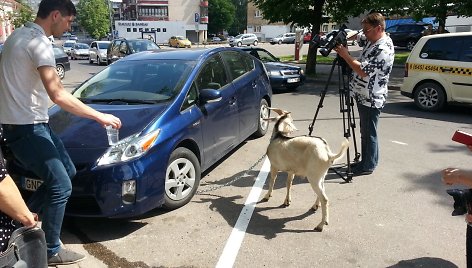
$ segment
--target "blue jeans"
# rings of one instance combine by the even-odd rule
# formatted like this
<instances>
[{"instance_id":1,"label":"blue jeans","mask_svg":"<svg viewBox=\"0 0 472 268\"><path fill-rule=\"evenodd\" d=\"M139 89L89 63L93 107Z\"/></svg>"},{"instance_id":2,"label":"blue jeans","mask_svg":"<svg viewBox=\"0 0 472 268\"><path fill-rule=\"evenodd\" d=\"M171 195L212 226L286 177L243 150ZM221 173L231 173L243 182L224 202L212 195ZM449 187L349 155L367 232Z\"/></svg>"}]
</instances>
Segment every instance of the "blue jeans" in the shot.
<instances>
[{"instance_id":1,"label":"blue jeans","mask_svg":"<svg viewBox=\"0 0 472 268\"><path fill-rule=\"evenodd\" d=\"M53 133L48 124L15 125L3 124L3 134L7 144L14 156L22 165L35 174L44 182L31 197L27 202L30 210L41 214L42 224L42 229L44 230L47 244L47 252L49 257L57 253L60 248L60 235L66 204L71 193L72 189L71 179L75 175L76 170L60 139Z\"/></svg>"},{"instance_id":2,"label":"blue jeans","mask_svg":"<svg viewBox=\"0 0 472 268\"><path fill-rule=\"evenodd\" d=\"M376 108L368 107L361 104L357 104L360 122L361 144L361 157L362 159L359 165L360 168L365 171L373 171L376 167L378 163L379 153L378 140L377 131L377 127L380 114L380 109Z\"/></svg>"}]
</instances>

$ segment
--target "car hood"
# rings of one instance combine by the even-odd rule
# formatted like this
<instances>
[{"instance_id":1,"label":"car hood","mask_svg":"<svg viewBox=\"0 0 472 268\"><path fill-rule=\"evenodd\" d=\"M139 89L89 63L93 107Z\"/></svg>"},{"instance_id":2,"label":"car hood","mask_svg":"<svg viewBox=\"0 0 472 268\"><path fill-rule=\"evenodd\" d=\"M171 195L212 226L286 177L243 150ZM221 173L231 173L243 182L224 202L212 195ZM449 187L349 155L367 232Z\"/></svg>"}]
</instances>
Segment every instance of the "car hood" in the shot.
<instances>
[{"instance_id":1,"label":"car hood","mask_svg":"<svg viewBox=\"0 0 472 268\"><path fill-rule=\"evenodd\" d=\"M109 147L105 128L95 121L73 115L61 109L56 105L49 110L50 119L49 124L54 131L61 139L67 149L85 149L104 148ZM167 105L89 105L100 112L112 114L120 118L122 125L119 131L119 137L122 139L141 131L155 118L159 116L167 107Z\"/></svg>"},{"instance_id":2,"label":"car hood","mask_svg":"<svg viewBox=\"0 0 472 268\"><path fill-rule=\"evenodd\" d=\"M292 65L279 62L265 62L264 64L266 68L268 71L277 70L299 70L300 68L300 67Z\"/></svg>"}]
</instances>

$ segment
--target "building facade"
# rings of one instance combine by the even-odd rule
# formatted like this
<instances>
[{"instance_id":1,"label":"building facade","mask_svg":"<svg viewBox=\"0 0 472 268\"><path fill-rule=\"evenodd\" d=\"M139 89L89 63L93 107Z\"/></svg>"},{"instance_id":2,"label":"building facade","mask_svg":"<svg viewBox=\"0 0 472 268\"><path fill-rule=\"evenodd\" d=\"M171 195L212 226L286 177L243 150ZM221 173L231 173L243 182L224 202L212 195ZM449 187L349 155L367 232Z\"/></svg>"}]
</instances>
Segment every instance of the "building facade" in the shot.
<instances>
[{"instance_id":1,"label":"building facade","mask_svg":"<svg viewBox=\"0 0 472 268\"><path fill-rule=\"evenodd\" d=\"M140 38L150 36L158 43L166 43L169 38L174 35L181 35L186 37L193 42L201 42L207 39L208 31L208 0L174 0L170 1L166 0L123 0L120 9L121 16L119 20L114 21L115 30L117 31L118 36L128 38ZM117 17L115 12L115 18Z\"/></svg>"}]
</instances>

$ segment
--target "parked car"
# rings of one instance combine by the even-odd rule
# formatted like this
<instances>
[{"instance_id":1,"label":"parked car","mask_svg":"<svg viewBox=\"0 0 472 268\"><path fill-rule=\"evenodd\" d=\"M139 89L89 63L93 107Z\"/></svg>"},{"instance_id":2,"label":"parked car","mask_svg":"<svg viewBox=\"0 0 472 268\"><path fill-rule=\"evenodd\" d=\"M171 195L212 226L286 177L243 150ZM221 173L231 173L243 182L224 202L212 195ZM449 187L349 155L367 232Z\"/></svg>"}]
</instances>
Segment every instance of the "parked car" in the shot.
<instances>
[{"instance_id":1,"label":"parked car","mask_svg":"<svg viewBox=\"0 0 472 268\"><path fill-rule=\"evenodd\" d=\"M173 36L169 38L168 43L170 47L183 48L189 48L191 47L191 43L186 37L180 36Z\"/></svg>"},{"instance_id":2,"label":"parked car","mask_svg":"<svg viewBox=\"0 0 472 268\"><path fill-rule=\"evenodd\" d=\"M305 79L304 71L300 67L293 65L280 62L280 60L272 54L263 48L249 47L247 48L240 48L244 51L255 57L263 62L267 70L272 88L275 89L285 88L289 90L295 90L296 88L304 83Z\"/></svg>"},{"instance_id":3,"label":"parked car","mask_svg":"<svg viewBox=\"0 0 472 268\"><path fill-rule=\"evenodd\" d=\"M386 30L392 40L394 45L401 47L405 47L409 50L412 50L415 45L421 37L423 37L425 30L427 30L429 24L423 23L415 23L413 24L400 24L388 27Z\"/></svg>"},{"instance_id":4,"label":"parked car","mask_svg":"<svg viewBox=\"0 0 472 268\"><path fill-rule=\"evenodd\" d=\"M430 35L421 38L411 52L405 64L405 75L401 89L401 94L414 99L416 106L423 110L430 111L438 111L445 107L448 103L458 102L459 103L472 103L472 37L472 32L464 32L462 33L453 33Z\"/></svg>"},{"instance_id":5,"label":"parked car","mask_svg":"<svg viewBox=\"0 0 472 268\"><path fill-rule=\"evenodd\" d=\"M218 43L223 41L220 37L216 36L215 36L211 38L210 41L211 42Z\"/></svg>"},{"instance_id":6,"label":"parked car","mask_svg":"<svg viewBox=\"0 0 472 268\"><path fill-rule=\"evenodd\" d=\"M110 65L78 87L72 94L88 105L100 111L113 114L122 120L122 128L118 130L120 139L117 144L109 146L105 129L99 124L91 120L75 116L55 105L49 109L49 124L62 141L77 169L66 211L67 215L106 217L130 217L142 214L162 205L169 209L175 209L189 202L197 190L202 173L217 162L250 136L259 137L264 136L268 129L268 122L262 119L268 117L272 94L268 78L262 63L239 49L226 47L209 49L191 50L171 50L158 53L146 52L130 55ZM28 183L19 183L19 187L34 191L36 187ZM20 178L12 172L12 178ZM27 177L22 180L32 180Z\"/></svg>"},{"instance_id":7,"label":"parked car","mask_svg":"<svg viewBox=\"0 0 472 268\"><path fill-rule=\"evenodd\" d=\"M275 37L270 40L270 44L280 44L285 43L289 44L290 43L294 43L295 41L296 34L294 33L283 33L285 34L281 34Z\"/></svg>"},{"instance_id":8,"label":"parked car","mask_svg":"<svg viewBox=\"0 0 472 268\"><path fill-rule=\"evenodd\" d=\"M147 51L153 51L161 49L157 44L150 40L146 39L126 39L122 38L113 40L107 49L107 63L110 64L124 57L138 52Z\"/></svg>"},{"instance_id":9,"label":"parked car","mask_svg":"<svg viewBox=\"0 0 472 268\"><path fill-rule=\"evenodd\" d=\"M64 42L62 46L65 53L70 56L70 53L72 48L76 42L77 41L72 40L68 40Z\"/></svg>"},{"instance_id":10,"label":"parked car","mask_svg":"<svg viewBox=\"0 0 472 268\"><path fill-rule=\"evenodd\" d=\"M93 41L90 46L89 51L89 63L91 64L95 61L99 66L103 63L107 64L107 50L111 42L107 41Z\"/></svg>"},{"instance_id":11,"label":"parked car","mask_svg":"<svg viewBox=\"0 0 472 268\"><path fill-rule=\"evenodd\" d=\"M78 41L78 37L75 35L71 35L67 38L70 40Z\"/></svg>"},{"instance_id":12,"label":"parked car","mask_svg":"<svg viewBox=\"0 0 472 268\"><path fill-rule=\"evenodd\" d=\"M90 48L88 44L84 43L75 43L71 49L70 51L70 55L72 60L79 59L89 59L89 50Z\"/></svg>"},{"instance_id":13,"label":"parked car","mask_svg":"<svg viewBox=\"0 0 472 268\"><path fill-rule=\"evenodd\" d=\"M303 39L303 43L307 43L311 41L312 37L312 36L311 32L307 32L306 34L305 32Z\"/></svg>"},{"instance_id":14,"label":"parked car","mask_svg":"<svg viewBox=\"0 0 472 268\"><path fill-rule=\"evenodd\" d=\"M68 55L67 55L61 47L54 45L53 44L53 49L56 62L56 69L58 76L62 79L64 79L66 71L70 71L70 64Z\"/></svg>"},{"instance_id":15,"label":"parked car","mask_svg":"<svg viewBox=\"0 0 472 268\"><path fill-rule=\"evenodd\" d=\"M229 40L229 45L232 47L236 46L239 47L243 45L247 45L248 46L252 45L257 46L258 42L258 39L256 35L254 34L241 34Z\"/></svg>"}]
</instances>

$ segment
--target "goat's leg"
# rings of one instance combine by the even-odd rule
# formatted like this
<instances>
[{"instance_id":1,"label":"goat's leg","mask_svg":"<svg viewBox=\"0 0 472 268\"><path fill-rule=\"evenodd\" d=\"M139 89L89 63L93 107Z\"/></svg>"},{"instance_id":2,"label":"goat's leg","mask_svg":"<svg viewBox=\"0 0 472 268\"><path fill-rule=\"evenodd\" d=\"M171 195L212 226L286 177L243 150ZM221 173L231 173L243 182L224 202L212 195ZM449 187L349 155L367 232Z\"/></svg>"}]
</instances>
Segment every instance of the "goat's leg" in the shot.
<instances>
[{"instance_id":1,"label":"goat's leg","mask_svg":"<svg viewBox=\"0 0 472 268\"><path fill-rule=\"evenodd\" d=\"M272 193L274 186L277 175L278 170L272 167L271 168L270 174L271 178L269 183L269 187L268 191L262 200L264 201L268 201L272 195Z\"/></svg>"},{"instance_id":2,"label":"goat's leg","mask_svg":"<svg viewBox=\"0 0 472 268\"><path fill-rule=\"evenodd\" d=\"M320 223L316 226L314 230L317 231L321 232L323 229L324 225L328 225L329 216L328 207L328 199L325 193L323 185L322 178L321 179L310 181L310 185L311 185L313 189L320 199L322 210L322 219Z\"/></svg>"},{"instance_id":3,"label":"goat's leg","mask_svg":"<svg viewBox=\"0 0 472 268\"><path fill-rule=\"evenodd\" d=\"M286 186L287 190L286 197L284 203L285 206L289 206L291 202L291 190L292 184L295 174L289 172L287 175L287 179Z\"/></svg>"},{"instance_id":4,"label":"goat's leg","mask_svg":"<svg viewBox=\"0 0 472 268\"><path fill-rule=\"evenodd\" d=\"M317 211L320 206L321 202L320 200L320 196L318 194L315 202L313 206L312 205L312 210L315 211ZM323 192L324 192L324 179L323 182L321 185L321 187L320 187Z\"/></svg>"}]
</instances>

